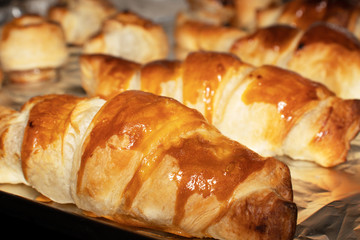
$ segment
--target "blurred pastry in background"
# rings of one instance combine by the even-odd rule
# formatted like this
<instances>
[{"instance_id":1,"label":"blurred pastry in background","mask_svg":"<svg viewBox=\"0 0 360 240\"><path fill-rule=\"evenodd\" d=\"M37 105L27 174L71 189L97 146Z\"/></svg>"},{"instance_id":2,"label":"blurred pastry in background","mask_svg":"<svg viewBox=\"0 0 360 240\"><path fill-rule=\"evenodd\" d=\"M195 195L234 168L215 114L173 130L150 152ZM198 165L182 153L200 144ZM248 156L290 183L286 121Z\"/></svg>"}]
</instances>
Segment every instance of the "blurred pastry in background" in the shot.
<instances>
[{"instance_id":1,"label":"blurred pastry in background","mask_svg":"<svg viewBox=\"0 0 360 240\"><path fill-rule=\"evenodd\" d=\"M63 27L67 43L73 45L82 45L88 38L97 33L100 29L104 20L117 13L117 9L108 1L104 0L59 0L59 3L50 8L48 14L49 19L59 23Z\"/></svg>"},{"instance_id":2,"label":"blurred pastry in background","mask_svg":"<svg viewBox=\"0 0 360 240\"><path fill-rule=\"evenodd\" d=\"M183 14L192 19L209 24L221 25L229 23L235 16L234 1L230 0L229 1L211 0L187 0L188 9L179 13Z\"/></svg>"},{"instance_id":3,"label":"blurred pastry in background","mask_svg":"<svg viewBox=\"0 0 360 240\"><path fill-rule=\"evenodd\" d=\"M279 0L251 0L253 1L245 0L187 0L188 9L184 11L179 12L179 14L184 15L193 20L209 24L220 25L234 26L248 31L253 30L256 26L256 19L257 11L264 8L268 8L271 6L280 4L283 1Z\"/></svg>"},{"instance_id":4,"label":"blurred pastry in background","mask_svg":"<svg viewBox=\"0 0 360 240\"><path fill-rule=\"evenodd\" d=\"M119 12L117 15L104 21L103 27L99 33L86 41L83 47L83 53L88 54L106 54L118 57L122 57L126 59L141 63L145 63L154 60L166 58L169 53L169 41L164 29L162 26L131 12Z\"/></svg>"},{"instance_id":5,"label":"blurred pastry in background","mask_svg":"<svg viewBox=\"0 0 360 240\"><path fill-rule=\"evenodd\" d=\"M56 78L56 69L61 66L66 62L68 56L68 52L63 31L59 25L37 15L25 15L16 18L5 24L2 30L0 42L0 60L4 72L7 73L10 81L16 83L31 83L50 80Z\"/></svg>"},{"instance_id":6,"label":"blurred pastry in background","mask_svg":"<svg viewBox=\"0 0 360 240\"><path fill-rule=\"evenodd\" d=\"M235 41L249 34L247 32L235 27L230 27L219 25L214 25L209 23L197 21L189 18L184 14L178 14L176 20L176 25L174 33L175 47L174 49L175 57L182 60L186 58L189 53L197 51L207 51L228 52L231 47Z\"/></svg>"},{"instance_id":7,"label":"blurred pastry in background","mask_svg":"<svg viewBox=\"0 0 360 240\"><path fill-rule=\"evenodd\" d=\"M360 2L356 0L291 0L277 5L261 9L257 11L256 16L257 27L264 27L276 24L286 24L297 27L297 28L306 29L315 22L327 22L342 27L346 28L359 38L360 34Z\"/></svg>"}]
</instances>

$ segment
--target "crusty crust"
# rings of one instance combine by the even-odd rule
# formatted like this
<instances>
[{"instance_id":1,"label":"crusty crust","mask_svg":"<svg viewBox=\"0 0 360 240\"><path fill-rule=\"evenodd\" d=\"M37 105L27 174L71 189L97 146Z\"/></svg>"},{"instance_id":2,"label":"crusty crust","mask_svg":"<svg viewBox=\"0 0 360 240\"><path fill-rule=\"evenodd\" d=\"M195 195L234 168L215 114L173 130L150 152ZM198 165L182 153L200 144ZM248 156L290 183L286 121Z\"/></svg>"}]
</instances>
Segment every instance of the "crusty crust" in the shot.
<instances>
[{"instance_id":1,"label":"crusty crust","mask_svg":"<svg viewBox=\"0 0 360 240\"><path fill-rule=\"evenodd\" d=\"M121 12L110 18L105 21L99 33L86 41L83 47L83 52L88 54L92 53L105 54L121 57L137 62L144 63L158 59L166 58L169 53L169 44L167 36L162 26L131 12Z\"/></svg>"},{"instance_id":2,"label":"crusty crust","mask_svg":"<svg viewBox=\"0 0 360 240\"><path fill-rule=\"evenodd\" d=\"M294 72L277 67L268 65L256 68L241 61L235 56L231 54L211 52L197 52L189 54L183 62L178 61L164 60L146 64L139 68L131 70L130 78L116 78L117 71L133 64L113 57L111 67L103 73L100 62L106 60L106 56L85 55L87 71L82 73L85 79L90 74L93 81L99 85L103 80L110 87L109 81L114 81L114 85L134 86L128 89L138 89L172 97L182 101L186 105L198 110L224 134L242 143L259 153L265 156L288 155L294 159L311 160L322 166L331 167L346 161L346 156L350 146L350 142L359 132L360 115L359 110L359 100L344 100L337 97L323 85L309 80ZM108 87L104 89L92 89L106 99L106 93L111 96L124 90ZM150 82L156 87L148 88ZM96 84L87 84L95 88Z\"/></svg>"}]
</instances>

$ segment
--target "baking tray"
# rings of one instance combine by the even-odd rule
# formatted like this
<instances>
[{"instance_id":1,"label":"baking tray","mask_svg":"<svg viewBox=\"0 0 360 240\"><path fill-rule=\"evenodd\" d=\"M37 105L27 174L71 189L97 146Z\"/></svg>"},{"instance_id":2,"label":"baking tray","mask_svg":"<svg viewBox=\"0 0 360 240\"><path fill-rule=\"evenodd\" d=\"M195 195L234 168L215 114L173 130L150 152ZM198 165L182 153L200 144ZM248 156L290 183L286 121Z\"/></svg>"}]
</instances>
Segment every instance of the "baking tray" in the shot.
<instances>
[{"instance_id":1,"label":"baking tray","mask_svg":"<svg viewBox=\"0 0 360 240\"><path fill-rule=\"evenodd\" d=\"M333 168L322 168L310 162L293 160L285 157L278 157L278 159L286 163L290 168L294 193L294 200L298 208L298 216L296 233L294 239L339 239L343 240L360 239L360 136L357 136L352 142L347 162ZM165 233L146 229L126 227L102 218L91 217L72 204L59 204L52 202L44 202L36 200L40 194L30 187L20 184L16 185L0 184L0 211L3 229L15 225L17 229L31 228L38 234L48 232L64 238L87 239L106 239L111 238L134 239L189 239ZM35 95L51 93L66 93L85 97L85 93L81 87L79 65L78 59L82 49L75 47L69 47L70 55L67 63L58 72L58 77L57 81L35 85L22 86L9 84L6 80L0 91L0 104L14 108L19 109L26 100ZM156 19L157 21L163 25L169 36L170 44L173 44L172 34L173 18ZM18 2L14 1L13 7L19 11L10 10L16 13L23 13L25 9L19 8ZM0 16L2 11L9 12L9 5L0 7ZM118 6L124 7L123 1L117 1ZM45 2L41 0L32 0L33 3ZM172 58L171 52L168 58Z\"/></svg>"}]
</instances>

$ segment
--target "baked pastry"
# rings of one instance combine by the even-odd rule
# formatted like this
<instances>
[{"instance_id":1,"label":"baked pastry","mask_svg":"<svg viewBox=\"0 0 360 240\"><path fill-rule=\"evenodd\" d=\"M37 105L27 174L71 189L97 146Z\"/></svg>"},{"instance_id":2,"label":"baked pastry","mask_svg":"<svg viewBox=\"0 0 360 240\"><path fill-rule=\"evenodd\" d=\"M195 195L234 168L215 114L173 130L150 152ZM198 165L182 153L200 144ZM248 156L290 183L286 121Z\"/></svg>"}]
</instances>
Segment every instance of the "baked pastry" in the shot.
<instances>
[{"instance_id":1,"label":"baked pastry","mask_svg":"<svg viewBox=\"0 0 360 240\"><path fill-rule=\"evenodd\" d=\"M117 14L113 17L105 21L101 29L100 33L86 41L83 47L83 53L102 53L125 58L137 62L144 63L158 59L162 59L167 57L169 52L169 44L167 36L162 26L139 16L139 15L129 12L122 12Z\"/></svg>"},{"instance_id":2,"label":"baked pastry","mask_svg":"<svg viewBox=\"0 0 360 240\"><path fill-rule=\"evenodd\" d=\"M230 0L225 1L215 0L188 0L186 1L188 8L179 12L178 14L191 19L197 21L209 24L218 25L226 25L232 22L235 17L235 12L234 1Z\"/></svg>"},{"instance_id":3,"label":"baked pastry","mask_svg":"<svg viewBox=\"0 0 360 240\"><path fill-rule=\"evenodd\" d=\"M276 25L260 29L248 36L240 38L231 47L230 52L236 55L246 62L259 66L266 64L276 65L299 73L305 77L321 83L325 85L339 97L350 99L355 98L360 99L360 85L358 78L360 71L358 67L360 63L360 44L359 40L346 30L335 25L326 23L315 23L305 31L285 25Z\"/></svg>"},{"instance_id":4,"label":"baked pastry","mask_svg":"<svg viewBox=\"0 0 360 240\"><path fill-rule=\"evenodd\" d=\"M103 21L117 13L117 9L113 6L111 2L107 0L65 0L60 2L56 5L51 7L48 12L48 18L60 24L64 30L66 41L68 44L80 46L89 38L98 32L101 28Z\"/></svg>"},{"instance_id":5,"label":"baked pastry","mask_svg":"<svg viewBox=\"0 0 360 240\"><path fill-rule=\"evenodd\" d=\"M216 51L229 52L238 56L243 61L255 66L270 65L275 65L299 73L305 77L321 83L325 85L339 97L349 99L360 98L360 85L358 80L360 59L360 41L347 30L331 23L320 22L312 25L307 30L302 30L298 28L287 25L275 25L258 29L251 34L241 33L237 28L217 26L201 23L192 23L186 20L184 23L177 25L175 37L176 47L176 58L182 60L191 52L204 50L207 51Z\"/></svg>"},{"instance_id":6,"label":"baked pastry","mask_svg":"<svg viewBox=\"0 0 360 240\"><path fill-rule=\"evenodd\" d=\"M68 52L62 28L57 24L49 21L41 16L35 15L24 15L5 24L2 30L0 44L0 59L3 70L9 75L11 81L23 83L36 82L53 79L56 77L56 69L61 66L66 62L68 56Z\"/></svg>"},{"instance_id":7,"label":"baked pastry","mask_svg":"<svg viewBox=\"0 0 360 240\"><path fill-rule=\"evenodd\" d=\"M350 0L292 0L290 1L285 1L275 6L259 9L256 16L257 28L269 26L276 24L287 24L304 30L314 23L319 22L326 22L334 24L338 26L346 28L356 36L360 38L360 28L359 21L360 5L358 1Z\"/></svg>"},{"instance_id":8,"label":"baked pastry","mask_svg":"<svg viewBox=\"0 0 360 240\"><path fill-rule=\"evenodd\" d=\"M47 95L35 97L25 104L22 109L27 115L21 153L22 168L25 176L31 186L50 199L73 203L81 209L126 225L155 229L189 237L207 237L219 239L292 239L296 227L297 210L293 200L290 172L287 166L274 158L264 158L240 144L224 136L197 111L187 107L173 99L139 91L126 91L105 102L98 98L81 98L68 95Z\"/></svg>"},{"instance_id":9,"label":"baked pastry","mask_svg":"<svg viewBox=\"0 0 360 240\"><path fill-rule=\"evenodd\" d=\"M296 73L278 67L267 65L256 68L239 60L236 56L231 54L210 52L193 52L183 61L170 60L156 61L132 69L133 73L126 73L127 77L116 77L127 64L134 65L128 61L105 55L82 55L80 59L82 74L82 83L85 89L94 88L91 92L103 97L111 97L127 88L141 90L175 98L188 106L198 110L225 135L245 145L256 152L264 156L288 155L292 158L313 161L324 167L332 167L345 161L350 145L350 141L359 133L360 113L359 100L344 100L337 97L324 86L309 80ZM113 85L109 85L109 81L114 81Z\"/></svg>"},{"instance_id":10,"label":"baked pastry","mask_svg":"<svg viewBox=\"0 0 360 240\"><path fill-rule=\"evenodd\" d=\"M276 5L281 3L281 0L254 0L250 1L246 0L228 0L224 1L216 0L187 0L188 7L189 8L179 12L179 15L185 16L193 21L220 26L233 26L239 28L243 30L252 31L256 26L256 17L257 11L264 8L266 9L270 6Z\"/></svg>"},{"instance_id":11,"label":"baked pastry","mask_svg":"<svg viewBox=\"0 0 360 240\"><path fill-rule=\"evenodd\" d=\"M257 12L261 11L262 9L266 9L270 8L275 5L277 5L283 2L282 0L254 0L250 1L246 0L233 0L234 2L235 9L236 15L233 25L241 28L248 31L252 31L256 29L257 25L256 24Z\"/></svg>"},{"instance_id":12,"label":"baked pastry","mask_svg":"<svg viewBox=\"0 0 360 240\"><path fill-rule=\"evenodd\" d=\"M248 33L238 28L212 24L194 20L188 18L182 14L178 14L176 21L176 26L174 34L175 44L174 52L177 59L183 59L191 52L200 50L209 51L228 52L229 50L236 40L249 34Z\"/></svg>"}]
</instances>

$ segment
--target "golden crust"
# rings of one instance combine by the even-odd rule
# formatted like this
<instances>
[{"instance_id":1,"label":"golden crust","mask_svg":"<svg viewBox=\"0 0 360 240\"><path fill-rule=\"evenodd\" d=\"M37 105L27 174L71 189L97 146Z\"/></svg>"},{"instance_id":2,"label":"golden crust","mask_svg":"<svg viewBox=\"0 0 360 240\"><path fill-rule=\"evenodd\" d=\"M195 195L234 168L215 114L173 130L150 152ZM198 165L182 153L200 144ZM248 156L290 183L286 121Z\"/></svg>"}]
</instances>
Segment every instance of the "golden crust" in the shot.
<instances>
[{"instance_id":1,"label":"golden crust","mask_svg":"<svg viewBox=\"0 0 360 240\"><path fill-rule=\"evenodd\" d=\"M166 58L169 52L169 43L165 32L162 26L151 21L143 18L136 14L129 12L122 12L104 21L103 25L99 33L86 41L83 47L83 53L90 54L98 53L111 55L125 58L137 62L144 63L158 59Z\"/></svg>"},{"instance_id":2,"label":"golden crust","mask_svg":"<svg viewBox=\"0 0 360 240\"><path fill-rule=\"evenodd\" d=\"M335 92L337 96L348 99L355 98L360 98L359 92L360 86L357 80L360 73L358 66L360 58L360 42L351 34L347 30L325 23L318 23L313 25L305 31L285 25L277 25L260 29L247 37L239 38L232 46L230 52L236 55L245 61L257 66L268 64L279 66L299 73L305 77L321 83L325 85L331 90ZM259 48L261 53L259 55Z\"/></svg>"},{"instance_id":3,"label":"golden crust","mask_svg":"<svg viewBox=\"0 0 360 240\"><path fill-rule=\"evenodd\" d=\"M350 142L359 131L359 124L360 120L358 99L346 101L337 97L323 85L309 80L296 73L276 67L270 65L256 68L241 61L234 55L224 53L206 52L191 53L183 62L158 61L144 65L136 71L132 72L132 79L116 78L116 69L126 68L129 63L122 60L113 58L116 67L104 74L94 76L94 82L115 81L114 86L120 82L138 82L128 89L145 90L144 86L154 83L157 87L146 88L146 91L154 92L181 100L184 104L198 110L224 134L244 144L264 156L287 155L293 158L314 161L323 166L330 167L345 161ZM101 72L100 65L88 62L86 75ZM112 96L119 91L108 87L105 91ZM321 135L327 138L320 141L315 140ZM325 142L329 146L334 146L329 148L322 147ZM106 98L105 94L100 90L99 94ZM348 113L342 112L342 108L347 109ZM83 57L91 59L90 55ZM101 60L99 56L97 61L105 61Z\"/></svg>"}]
</instances>

